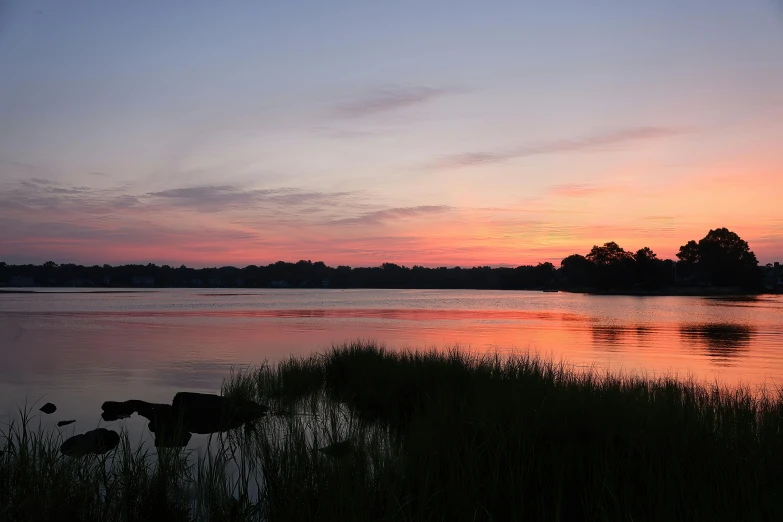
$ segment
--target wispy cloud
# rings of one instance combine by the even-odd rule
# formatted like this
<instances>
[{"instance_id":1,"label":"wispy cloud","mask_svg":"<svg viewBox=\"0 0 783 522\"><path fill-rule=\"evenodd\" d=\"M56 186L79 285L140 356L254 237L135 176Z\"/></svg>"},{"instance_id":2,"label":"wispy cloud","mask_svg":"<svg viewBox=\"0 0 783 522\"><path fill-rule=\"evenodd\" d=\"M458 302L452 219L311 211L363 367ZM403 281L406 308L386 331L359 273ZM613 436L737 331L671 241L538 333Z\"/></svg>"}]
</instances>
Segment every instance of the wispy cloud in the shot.
<instances>
[{"instance_id":1,"label":"wispy cloud","mask_svg":"<svg viewBox=\"0 0 783 522\"><path fill-rule=\"evenodd\" d=\"M597 185L574 183L570 183L568 184L562 184L553 186L549 191L549 194L553 196L566 197L585 197L593 195L615 192L620 189L619 187L602 185Z\"/></svg>"},{"instance_id":2,"label":"wispy cloud","mask_svg":"<svg viewBox=\"0 0 783 522\"><path fill-rule=\"evenodd\" d=\"M0 185L0 217L15 213L26 216L30 219L50 219L57 221L63 216L73 216L76 220L103 215L109 218L117 218L126 210L148 215L164 212L176 211L197 214L217 214L228 211L234 215L263 216L268 220L295 222L303 213L307 219L320 218L327 222L340 214L333 209L339 207L356 209L366 209L368 205L362 203L361 196L352 192L327 192L295 188L247 189L231 185L215 185L182 187L141 194L128 193L128 187L121 186L112 188L98 189L82 186L62 186L30 181L11 181Z\"/></svg>"},{"instance_id":3,"label":"wispy cloud","mask_svg":"<svg viewBox=\"0 0 783 522\"><path fill-rule=\"evenodd\" d=\"M349 192L327 192L313 191L294 188L264 189L244 189L230 185L209 185L178 188L149 193L144 196L149 200L155 201L178 207L184 207L203 212L215 212L234 209L246 209L265 204L273 204L288 207L296 207L304 205L333 205L343 198L353 194Z\"/></svg>"},{"instance_id":4,"label":"wispy cloud","mask_svg":"<svg viewBox=\"0 0 783 522\"><path fill-rule=\"evenodd\" d=\"M180 187L140 194L129 193L126 185L103 190L84 187L53 186L29 181L9 180L0 184L0 257L28 256L46 258L56 255L70 257L76 252L106 259L123 260L160 259L160 252L188 253L191 259L220 255L227 261L251 250L256 252L283 247L296 242L306 228L320 226L349 212L358 213L370 207L359 197L347 192L324 192L297 188L247 189L230 185Z\"/></svg>"},{"instance_id":5,"label":"wispy cloud","mask_svg":"<svg viewBox=\"0 0 783 522\"><path fill-rule=\"evenodd\" d=\"M464 167L502 163L515 156L514 154L490 152L469 152L444 157L443 159L429 165L429 167L440 168L445 168Z\"/></svg>"},{"instance_id":6,"label":"wispy cloud","mask_svg":"<svg viewBox=\"0 0 783 522\"><path fill-rule=\"evenodd\" d=\"M171 206L185 207L208 212L213 212L238 207L244 207L255 204L258 198L254 191L243 191L229 185L222 185L218 186L200 186L177 188L144 194L144 199L162 201Z\"/></svg>"},{"instance_id":7,"label":"wispy cloud","mask_svg":"<svg viewBox=\"0 0 783 522\"><path fill-rule=\"evenodd\" d=\"M416 105L425 103L455 92L453 89L427 87L423 86L389 86L369 91L353 100L337 105L334 110L334 114L340 117L354 118L401 109Z\"/></svg>"},{"instance_id":8,"label":"wispy cloud","mask_svg":"<svg viewBox=\"0 0 783 522\"><path fill-rule=\"evenodd\" d=\"M418 216L443 213L452 210L452 207L444 205L423 205L421 206L392 208L365 213L355 217L339 219L332 221L332 224L339 225L366 225L377 224L392 220L412 218Z\"/></svg>"},{"instance_id":9,"label":"wispy cloud","mask_svg":"<svg viewBox=\"0 0 783 522\"><path fill-rule=\"evenodd\" d=\"M36 184L43 185L56 185L57 183L51 180L43 178L38 178L34 177L29 179L29 181Z\"/></svg>"},{"instance_id":10,"label":"wispy cloud","mask_svg":"<svg viewBox=\"0 0 783 522\"><path fill-rule=\"evenodd\" d=\"M686 129L674 127L661 127L648 126L624 129L616 131L600 133L577 139L557 140L535 144L525 145L508 151L494 152L488 151L461 153L445 156L425 166L430 169L460 168L481 165L502 163L515 158L521 158L539 155L597 150L606 147L614 146L626 143L664 138L678 135L684 133Z\"/></svg>"}]
</instances>

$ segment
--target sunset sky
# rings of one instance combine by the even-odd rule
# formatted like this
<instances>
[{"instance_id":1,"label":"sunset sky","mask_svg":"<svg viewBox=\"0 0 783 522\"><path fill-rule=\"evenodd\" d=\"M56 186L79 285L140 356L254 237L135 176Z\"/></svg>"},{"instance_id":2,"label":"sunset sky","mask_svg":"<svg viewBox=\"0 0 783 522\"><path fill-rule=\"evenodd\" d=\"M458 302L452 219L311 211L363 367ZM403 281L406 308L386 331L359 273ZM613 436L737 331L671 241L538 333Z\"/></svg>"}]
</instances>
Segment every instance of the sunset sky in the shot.
<instances>
[{"instance_id":1,"label":"sunset sky","mask_svg":"<svg viewBox=\"0 0 783 522\"><path fill-rule=\"evenodd\" d=\"M761 262L783 261L783 3L773 0L550 1L232 2L0 0L0 260L12 263L53 261L92 264L137 262L196 266L264 264L276 261L321 260L330 265L372 266L385 262L430 266L519 265L559 259L611 240L632 251L647 245L663 257L673 257L679 246L717 227L728 227L749 242Z\"/></svg>"}]
</instances>

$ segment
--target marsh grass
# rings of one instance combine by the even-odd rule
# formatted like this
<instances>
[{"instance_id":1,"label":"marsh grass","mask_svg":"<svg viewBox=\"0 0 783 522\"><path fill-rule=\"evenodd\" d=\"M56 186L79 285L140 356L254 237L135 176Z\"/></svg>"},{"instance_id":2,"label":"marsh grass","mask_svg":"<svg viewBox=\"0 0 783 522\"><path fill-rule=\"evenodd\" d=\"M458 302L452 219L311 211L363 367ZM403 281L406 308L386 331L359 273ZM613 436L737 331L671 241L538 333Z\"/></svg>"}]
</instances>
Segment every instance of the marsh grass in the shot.
<instances>
[{"instance_id":1,"label":"marsh grass","mask_svg":"<svg viewBox=\"0 0 783 522\"><path fill-rule=\"evenodd\" d=\"M411 520L783 520L783 403L779 392L700 385L693 381L584 371L529 355L481 355L455 350L448 352L399 352L366 343L352 343L312 357L289 359L274 367L266 366L227 383L226 390L253 389L258 400L272 401L277 409L310 414L287 417L274 441L265 429L260 458L266 483L264 492L272 519ZM357 456L350 459L325 459L313 449L338 439L351 439Z\"/></svg>"},{"instance_id":2,"label":"marsh grass","mask_svg":"<svg viewBox=\"0 0 783 522\"><path fill-rule=\"evenodd\" d=\"M130 441L126 432L121 432L119 447L105 454L74 458L61 455L60 448L64 438L59 430L45 428L36 422L30 410L20 410L18 418L0 430L0 520L5 521L141 521L246 520L231 516L237 509L238 500L247 499L247 493L237 475L224 472L235 461L227 454L207 454L194 458L192 452L176 448L152 448Z\"/></svg>"},{"instance_id":3,"label":"marsh grass","mask_svg":"<svg viewBox=\"0 0 783 522\"><path fill-rule=\"evenodd\" d=\"M223 395L255 400L270 407L270 415L242 429L214 436L198 454L181 450L156 450L132 445L124 433L118 449L105 455L72 460L59 455L59 434L40 428L26 415L2 432L0 464L0 520L394 520L616 520L620 521L719 520L783 520L783 401L779 392L731 389L668 378L656 379L579 370L530 355L483 355L454 350L447 352L392 352L369 342L337 346L327 352L231 373L222 386Z\"/></svg>"}]
</instances>

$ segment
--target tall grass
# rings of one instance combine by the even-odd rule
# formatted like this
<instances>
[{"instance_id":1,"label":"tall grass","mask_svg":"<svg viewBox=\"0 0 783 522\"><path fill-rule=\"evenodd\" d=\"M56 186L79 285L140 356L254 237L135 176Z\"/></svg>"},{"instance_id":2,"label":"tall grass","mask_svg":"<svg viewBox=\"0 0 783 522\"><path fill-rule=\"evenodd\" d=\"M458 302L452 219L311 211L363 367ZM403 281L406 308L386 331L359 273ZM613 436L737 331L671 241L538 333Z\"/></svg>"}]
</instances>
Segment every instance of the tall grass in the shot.
<instances>
[{"instance_id":1,"label":"tall grass","mask_svg":"<svg viewBox=\"0 0 783 522\"><path fill-rule=\"evenodd\" d=\"M269 404L272 415L242 429L219 435L196 457L183 450L134 449L124 434L119 448L106 456L71 459L59 455L59 435L34 426L26 416L2 433L0 464L0 520L359 520L610 520L627 521L692 520L783 520L783 398L778 394L700 385L695 382L581 371L530 355L496 356L459 352L395 352L366 342L337 346L327 352L230 374L221 393Z\"/></svg>"},{"instance_id":2,"label":"tall grass","mask_svg":"<svg viewBox=\"0 0 783 522\"><path fill-rule=\"evenodd\" d=\"M225 473L225 468L233 465L233 458L224 454L208 454L194 458L190 451L177 448L148 448L142 443L132 443L125 432L121 433L120 443L116 449L106 454L75 458L62 455L60 449L63 439L59 431L36 425L30 411L21 410L18 418L0 430L0 521L141 521L246 520L231 515L236 512L240 499L247 498L247 491L237 479L236 474Z\"/></svg>"},{"instance_id":3,"label":"tall grass","mask_svg":"<svg viewBox=\"0 0 783 522\"><path fill-rule=\"evenodd\" d=\"M259 399L272 400L281 408L323 405L327 418L342 410L348 421L341 429L310 417L289 417L283 435L273 444L264 439L262 459L268 500L278 519L439 520L783 520L783 402L779 394L706 386L665 377L656 379L580 371L529 355L505 357L458 352L397 352L367 343L338 346L326 354L290 359L274 367L266 366L232 384L251 383ZM321 428L331 438L351 438L357 456L347 461L331 461L313 451L316 444L304 436Z\"/></svg>"}]
</instances>

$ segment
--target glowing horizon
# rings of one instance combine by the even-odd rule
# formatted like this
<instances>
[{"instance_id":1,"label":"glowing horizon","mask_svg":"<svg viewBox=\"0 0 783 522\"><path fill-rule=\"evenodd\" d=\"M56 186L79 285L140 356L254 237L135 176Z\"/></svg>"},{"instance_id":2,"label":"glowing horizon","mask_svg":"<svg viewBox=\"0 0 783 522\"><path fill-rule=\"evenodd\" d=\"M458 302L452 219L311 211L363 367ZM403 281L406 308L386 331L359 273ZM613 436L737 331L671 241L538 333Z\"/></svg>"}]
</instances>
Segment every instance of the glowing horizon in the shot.
<instances>
[{"instance_id":1,"label":"glowing horizon","mask_svg":"<svg viewBox=\"0 0 783 522\"><path fill-rule=\"evenodd\" d=\"M718 227L727 227L747 241L761 263L783 261L783 217L780 181L783 177L783 26L774 5L762 0L740 4L725 0L701 10L678 5L623 6L610 2L561 10L502 3L489 7L456 2L449 11L417 4L312 6L300 12L289 6L244 5L228 10L206 5L138 3L120 10L100 5L67 6L58 2L14 3L0 14L0 73L6 80L0 91L0 262L149 263L192 266L247 265L307 259L333 265L510 266L554 262L612 240L631 252L648 245L662 258L674 258L679 246Z\"/></svg>"}]
</instances>

